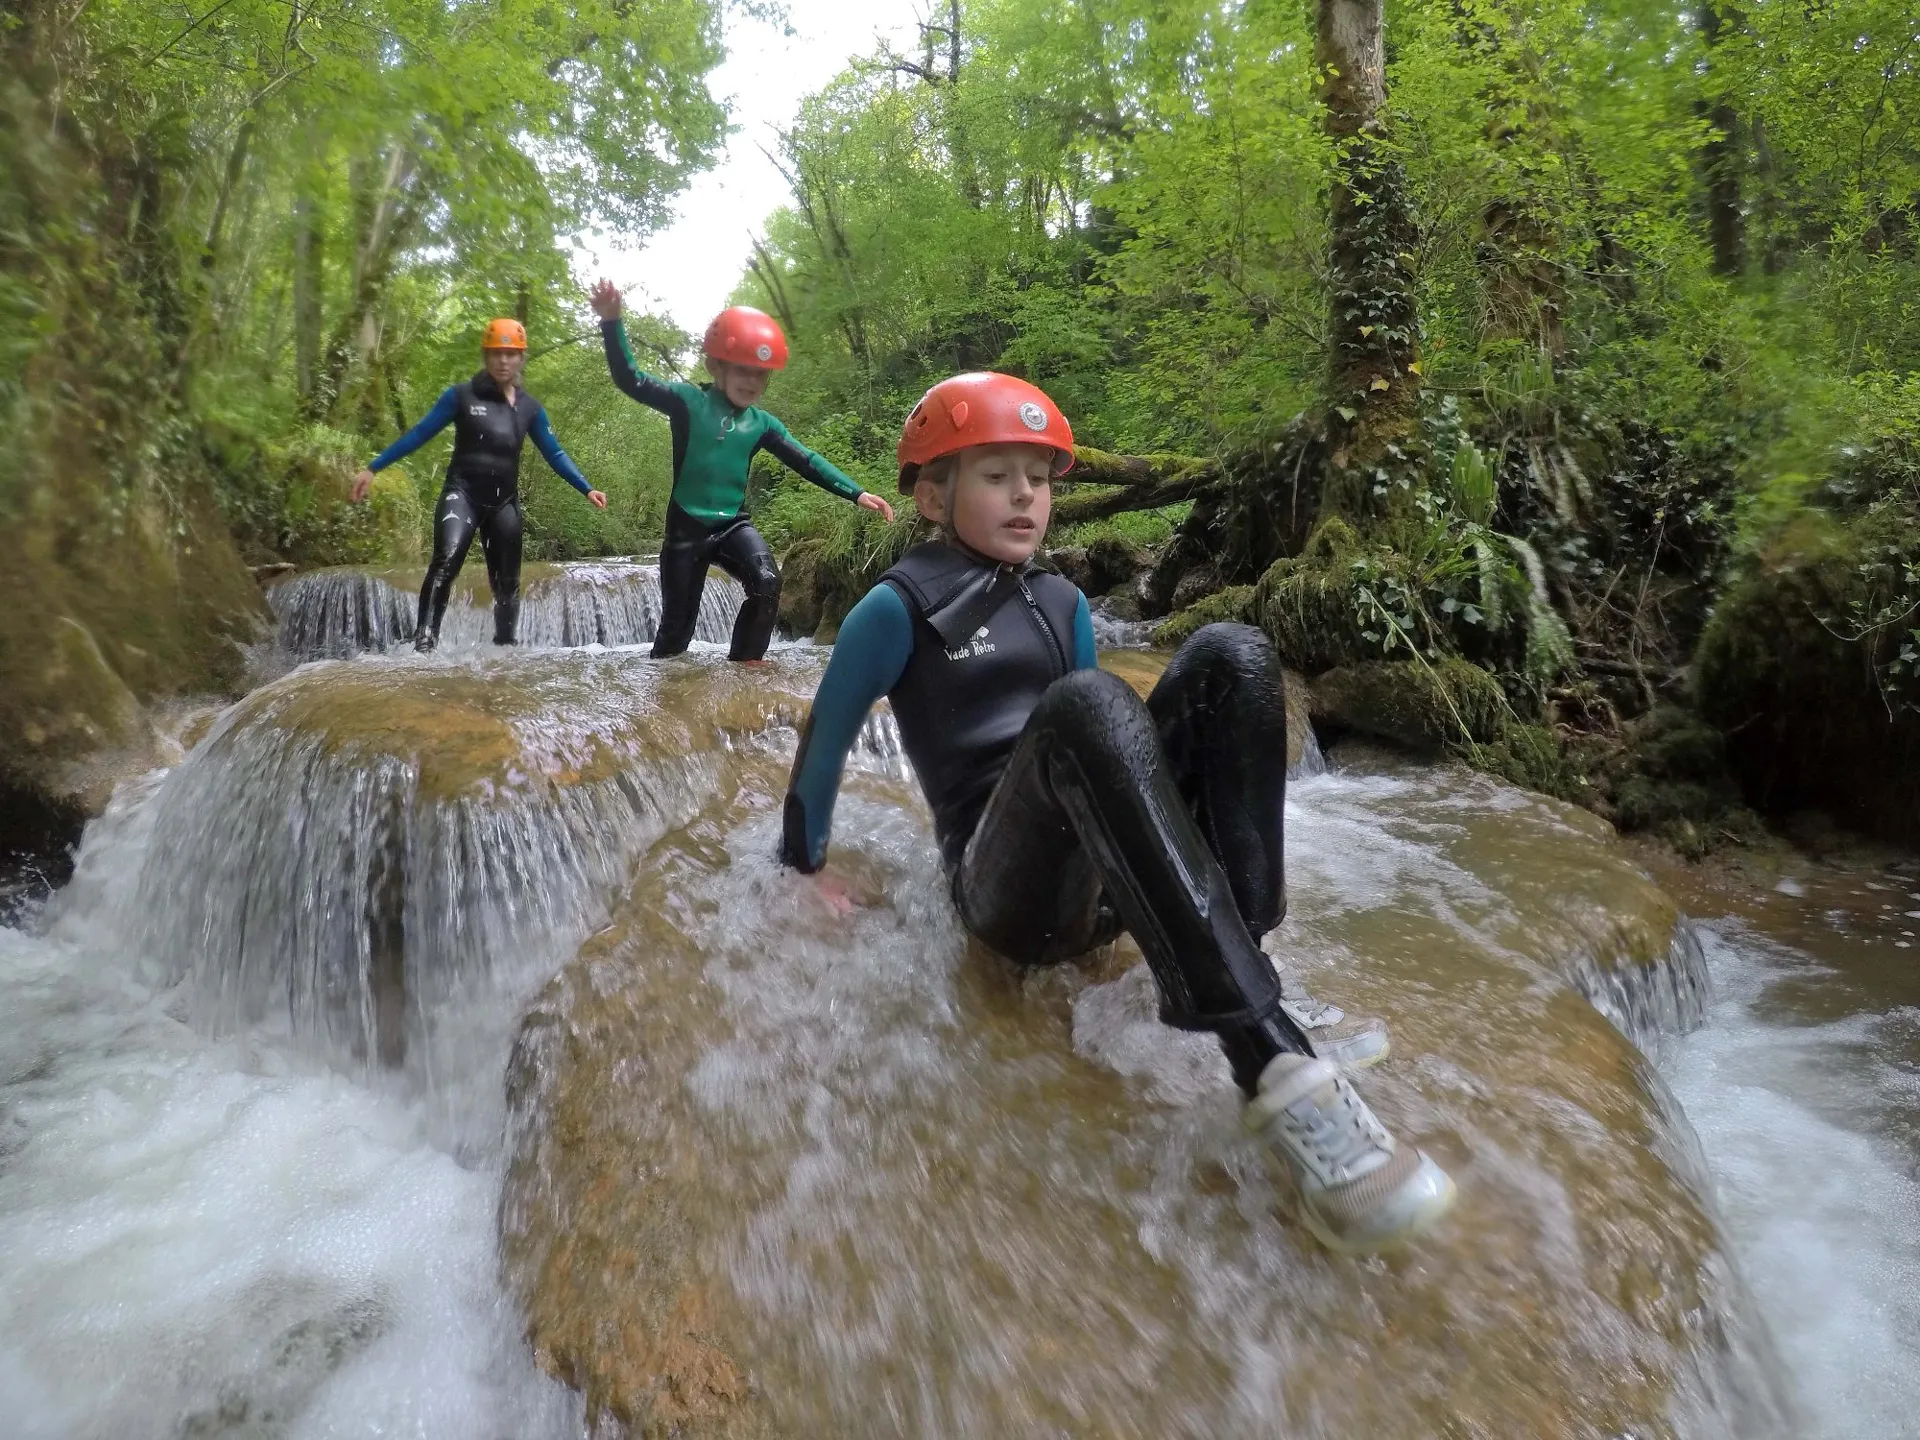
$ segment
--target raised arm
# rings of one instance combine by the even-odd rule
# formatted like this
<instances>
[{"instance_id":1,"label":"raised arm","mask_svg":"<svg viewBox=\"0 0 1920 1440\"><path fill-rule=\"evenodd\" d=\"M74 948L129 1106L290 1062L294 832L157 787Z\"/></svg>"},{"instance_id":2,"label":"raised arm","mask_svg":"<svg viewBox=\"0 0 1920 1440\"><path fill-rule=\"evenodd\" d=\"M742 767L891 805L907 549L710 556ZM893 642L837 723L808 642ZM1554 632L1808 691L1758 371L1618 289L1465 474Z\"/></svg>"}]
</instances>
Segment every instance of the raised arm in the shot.
<instances>
[{"instance_id":1,"label":"raised arm","mask_svg":"<svg viewBox=\"0 0 1920 1440\"><path fill-rule=\"evenodd\" d=\"M803 478L839 497L857 503L866 492L860 485L826 459L796 442L776 419L768 428L760 443L760 447Z\"/></svg>"},{"instance_id":2,"label":"raised arm","mask_svg":"<svg viewBox=\"0 0 1920 1440\"><path fill-rule=\"evenodd\" d=\"M623 321L617 316L601 320L603 343L611 377L617 387L637 401L670 416L684 409L684 403L670 384L640 370L634 359Z\"/></svg>"},{"instance_id":3,"label":"raised arm","mask_svg":"<svg viewBox=\"0 0 1920 1440\"><path fill-rule=\"evenodd\" d=\"M876 585L854 608L842 626L801 737L785 803L781 861L808 874L824 864L837 795L847 756L873 705L896 685L911 656L913 644L912 622L902 598L887 584Z\"/></svg>"},{"instance_id":4,"label":"raised arm","mask_svg":"<svg viewBox=\"0 0 1920 1440\"><path fill-rule=\"evenodd\" d=\"M377 473L418 450L456 418L458 402L456 387L449 387L439 398L429 412L414 426L372 460L366 469Z\"/></svg>"},{"instance_id":5,"label":"raised arm","mask_svg":"<svg viewBox=\"0 0 1920 1440\"><path fill-rule=\"evenodd\" d=\"M539 452L560 477L583 495L591 494L591 487L579 468L560 446L552 431L547 414L542 406L536 413L529 434Z\"/></svg>"}]
</instances>

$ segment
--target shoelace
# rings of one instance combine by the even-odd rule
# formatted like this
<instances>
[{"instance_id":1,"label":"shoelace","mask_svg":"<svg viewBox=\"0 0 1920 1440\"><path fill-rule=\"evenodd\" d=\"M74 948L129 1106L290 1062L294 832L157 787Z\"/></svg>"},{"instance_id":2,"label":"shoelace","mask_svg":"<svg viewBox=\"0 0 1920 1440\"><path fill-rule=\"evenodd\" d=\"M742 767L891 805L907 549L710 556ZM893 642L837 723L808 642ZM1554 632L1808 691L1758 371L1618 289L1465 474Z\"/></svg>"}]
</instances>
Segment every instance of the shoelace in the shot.
<instances>
[{"instance_id":1,"label":"shoelace","mask_svg":"<svg viewBox=\"0 0 1920 1440\"><path fill-rule=\"evenodd\" d=\"M1342 1079L1334 1081L1335 1099L1332 1105L1324 1109L1305 1097L1283 1112L1304 1151L1308 1151L1324 1173L1336 1180L1346 1179L1351 1168L1387 1143L1388 1137L1347 1081Z\"/></svg>"},{"instance_id":2,"label":"shoelace","mask_svg":"<svg viewBox=\"0 0 1920 1440\"><path fill-rule=\"evenodd\" d=\"M1294 1015L1298 1024L1311 1028L1326 1022L1330 1011L1334 1008L1329 1003L1320 1001L1302 991L1289 995L1283 991L1283 1003Z\"/></svg>"}]
</instances>

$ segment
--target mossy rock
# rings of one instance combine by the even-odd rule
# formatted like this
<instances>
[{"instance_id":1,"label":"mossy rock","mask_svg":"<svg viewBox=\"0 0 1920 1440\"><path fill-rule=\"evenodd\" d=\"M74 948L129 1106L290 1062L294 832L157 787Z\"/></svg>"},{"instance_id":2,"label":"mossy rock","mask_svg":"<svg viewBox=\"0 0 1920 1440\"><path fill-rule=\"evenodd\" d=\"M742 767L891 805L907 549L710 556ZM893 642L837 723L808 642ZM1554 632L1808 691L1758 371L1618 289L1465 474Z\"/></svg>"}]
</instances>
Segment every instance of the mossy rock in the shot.
<instances>
[{"instance_id":1,"label":"mossy rock","mask_svg":"<svg viewBox=\"0 0 1920 1440\"><path fill-rule=\"evenodd\" d=\"M807 537L792 544L781 560L782 580L780 594L778 620L783 629L796 636L812 636L820 624L819 567L824 541Z\"/></svg>"},{"instance_id":2,"label":"mossy rock","mask_svg":"<svg viewBox=\"0 0 1920 1440\"><path fill-rule=\"evenodd\" d=\"M1455 753L1474 768L1534 791L1578 804L1593 805L1597 792L1578 751L1563 744L1555 731L1545 725L1511 722L1492 740L1456 746Z\"/></svg>"},{"instance_id":3,"label":"mossy rock","mask_svg":"<svg viewBox=\"0 0 1920 1440\"><path fill-rule=\"evenodd\" d=\"M1762 556L1723 592L1696 652L1693 679L1700 714L1724 734L1728 761L1749 803L1767 814L1821 809L1852 828L1902 843L1920 843L1920 713L1881 693L1875 672L1899 637L1887 633L1865 641L1845 640L1822 624L1819 617L1846 616L1854 600L1865 599L1857 559L1863 548L1888 538L1830 523L1804 521L1786 528Z\"/></svg>"},{"instance_id":4,"label":"mossy rock","mask_svg":"<svg viewBox=\"0 0 1920 1440\"><path fill-rule=\"evenodd\" d=\"M1378 658L1380 644L1364 635L1354 593L1352 560L1362 547L1355 532L1341 520L1331 520L1320 526L1301 554L1274 562L1258 582L1251 604L1251 619L1269 635L1286 664L1313 674Z\"/></svg>"},{"instance_id":5,"label":"mossy rock","mask_svg":"<svg viewBox=\"0 0 1920 1440\"><path fill-rule=\"evenodd\" d=\"M1105 594L1119 587L1130 584L1151 560L1146 550L1119 535L1104 534L1096 537L1085 548L1085 581L1075 581L1088 594Z\"/></svg>"},{"instance_id":6,"label":"mossy rock","mask_svg":"<svg viewBox=\"0 0 1920 1440\"><path fill-rule=\"evenodd\" d=\"M1432 754L1463 742L1486 744L1503 738L1510 712L1498 681L1488 671L1458 658L1444 657L1436 661L1370 661L1336 667L1312 681L1314 719L1336 731L1352 732L1389 741L1417 753Z\"/></svg>"},{"instance_id":7,"label":"mossy rock","mask_svg":"<svg viewBox=\"0 0 1920 1440\"><path fill-rule=\"evenodd\" d=\"M1164 621L1154 632L1155 646L1170 648L1177 646L1206 625L1219 622L1250 623L1252 616L1255 587L1246 584L1226 588L1204 598Z\"/></svg>"}]
</instances>

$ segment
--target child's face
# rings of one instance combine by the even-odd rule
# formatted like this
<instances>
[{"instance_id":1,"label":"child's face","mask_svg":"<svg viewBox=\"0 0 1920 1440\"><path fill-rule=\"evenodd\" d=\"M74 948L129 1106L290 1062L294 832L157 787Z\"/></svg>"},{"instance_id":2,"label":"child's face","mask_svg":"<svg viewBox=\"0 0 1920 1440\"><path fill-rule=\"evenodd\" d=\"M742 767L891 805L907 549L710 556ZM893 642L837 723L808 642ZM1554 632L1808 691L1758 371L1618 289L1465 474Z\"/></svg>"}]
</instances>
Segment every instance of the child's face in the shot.
<instances>
[{"instance_id":1,"label":"child's face","mask_svg":"<svg viewBox=\"0 0 1920 1440\"><path fill-rule=\"evenodd\" d=\"M725 362L709 360L708 367L716 385L731 404L738 408L744 408L756 404L766 390L770 372L764 369Z\"/></svg>"},{"instance_id":2,"label":"child's face","mask_svg":"<svg viewBox=\"0 0 1920 1440\"><path fill-rule=\"evenodd\" d=\"M1043 541L1050 517L1053 450L1023 443L972 447L959 453L951 489L923 479L915 487L916 505L922 515L933 522L949 524L962 542L983 556L1001 563L1020 564L1032 557ZM946 513L950 495L952 514Z\"/></svg>"}]
</instances>

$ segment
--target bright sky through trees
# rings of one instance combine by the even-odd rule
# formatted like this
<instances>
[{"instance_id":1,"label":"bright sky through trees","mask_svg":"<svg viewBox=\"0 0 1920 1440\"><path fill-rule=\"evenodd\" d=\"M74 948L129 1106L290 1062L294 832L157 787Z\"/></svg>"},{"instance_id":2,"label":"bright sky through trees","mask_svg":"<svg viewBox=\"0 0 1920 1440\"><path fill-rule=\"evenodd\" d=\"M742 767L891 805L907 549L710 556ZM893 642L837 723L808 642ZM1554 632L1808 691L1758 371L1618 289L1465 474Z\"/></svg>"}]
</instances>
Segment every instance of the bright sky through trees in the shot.
<instances>
[{"instance_id":1,"label":"bright sky through trees","mask_svg":"<svg viewBox=\"0 0 1920 1440\"><path fill-rule=\"evenodd\" d=\"M791 0L788 26L730 15L726 39L728 58L712 76L712 92L727 105L734 131L721 158L678 198L674 223L639 251L614 236L584 238L575 266L584 284L604 273L621 285L637 308L657 310L697 336L739 282L749 253L751 236L760 233L767 216L790 199L787 183L760 148L777 149L777 131L792 124L804 97L823 88L854 59L872 54L880 38L912 54L917 18L925 9L911 0Z\"/></svg>"}]
</instances>

